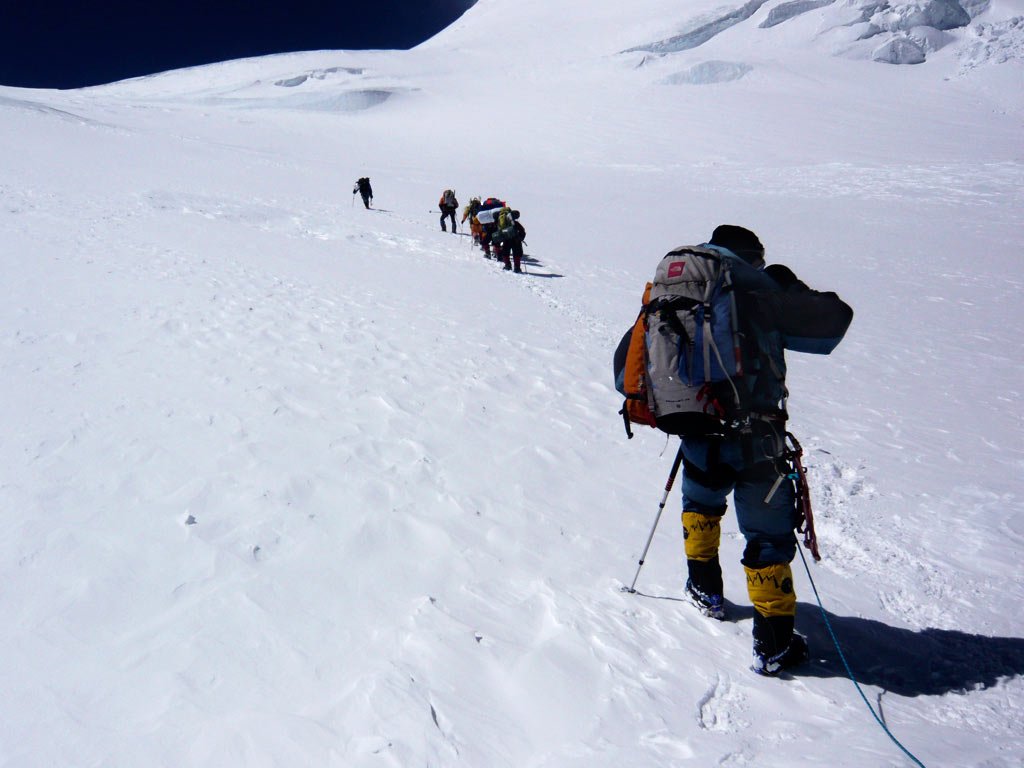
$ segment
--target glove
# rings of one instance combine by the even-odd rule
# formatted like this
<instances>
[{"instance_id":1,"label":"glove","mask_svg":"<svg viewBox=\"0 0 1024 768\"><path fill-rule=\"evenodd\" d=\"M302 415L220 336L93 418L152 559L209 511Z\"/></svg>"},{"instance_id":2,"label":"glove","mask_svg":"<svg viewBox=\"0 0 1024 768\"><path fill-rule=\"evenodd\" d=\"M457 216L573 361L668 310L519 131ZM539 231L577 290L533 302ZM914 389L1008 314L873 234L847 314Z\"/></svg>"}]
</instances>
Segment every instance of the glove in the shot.
<instances>
[{"instance_id":1,"label":"glove","mask_svg":"<svg viewBox=\"0 0 1024 768\"><path fill-rule=\"evenodd\" d=\"M797 290L808 290L808 286L798 279L794 272L787 267L781 264L772 264L764 268L764 273L773 279L784 291Z\"/></svg>"}]
</instances>

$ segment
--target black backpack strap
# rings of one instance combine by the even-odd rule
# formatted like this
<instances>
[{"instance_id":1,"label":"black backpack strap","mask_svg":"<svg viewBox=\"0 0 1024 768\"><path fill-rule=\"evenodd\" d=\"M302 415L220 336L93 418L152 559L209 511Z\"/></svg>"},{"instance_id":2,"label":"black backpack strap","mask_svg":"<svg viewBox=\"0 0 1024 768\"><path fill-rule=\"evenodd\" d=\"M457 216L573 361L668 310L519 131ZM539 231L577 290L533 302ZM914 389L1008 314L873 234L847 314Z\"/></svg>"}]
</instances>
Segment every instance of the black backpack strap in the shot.
<instances>
[{"instance_id":1,"label":"black backpack strap","mask_svg":"<svg viewBox=\"0 0 1024 768\"><path fill-rule=\"evenodd\" d=\"M634 435L631 429L629 417L627 411L627 401L624 401L623 408L618 412L623 418L625 431L628 439L632 439Z\"/></svg>"}]
</instances>

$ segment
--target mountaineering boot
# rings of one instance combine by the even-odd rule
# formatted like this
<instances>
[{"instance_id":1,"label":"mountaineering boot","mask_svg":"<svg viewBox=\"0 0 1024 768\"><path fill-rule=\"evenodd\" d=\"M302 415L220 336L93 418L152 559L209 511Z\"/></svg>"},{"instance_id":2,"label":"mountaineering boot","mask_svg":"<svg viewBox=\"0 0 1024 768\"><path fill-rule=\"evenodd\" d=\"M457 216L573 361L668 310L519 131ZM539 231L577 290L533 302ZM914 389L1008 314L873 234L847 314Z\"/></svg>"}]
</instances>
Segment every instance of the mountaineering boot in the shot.
<instances>
[{"instance_id":1,"label":"mountaineering boot","mask_svg":"<svg viewBox=\"0 0 1024 768\"><path fill-rule=\"evenodd\" d=\"M706 515L692 511L683 511L682 518L684 533L684 542L688 574L685 590L686 595L704 615L719 620L725 617L722 574L718 554L720 539L720 516Z\"/></svg>"},{"instance_id":2,"label":"mountaineering boot","mask_svg":"<svg viewBox=\"0 0 1024 768\"><path fill-rule=\"evenodd\" d=\"M725 616L724 599L721 593L707 593L696 586L692 578L688 578L685 585L685 593L694 605L706 616L718 620L724 620Z\"/></svg>"},{"instance_id":3,"label":"mountaineering boot","mask_svg":"<svg viewBox=\"0 0 1024 768\"><path fill-rule=\"evenodd\" d=\"M784 670L805 662L809 657L806 639L794 632L796 601L791 569L788 563L777 563L755 568L744 565L747 581L748 594L755 609L753 628L753 671L764 676L776 676Z\"/></svg>"},{"instance_id":4,"label":"mountaineering boot","mask_svg":"<svg viewBox=\"0 0 1024 768\"><path fill-rule=\"evenodd\" d=\"M784 670L792 668L804 663L809 660L809 651L806 639L801 635L793 630L793 617L779 616L765 617L755 611L753 635L754 641L752 670L758 674L771 677L777 676Z\"/></svg>"}]
</instances>

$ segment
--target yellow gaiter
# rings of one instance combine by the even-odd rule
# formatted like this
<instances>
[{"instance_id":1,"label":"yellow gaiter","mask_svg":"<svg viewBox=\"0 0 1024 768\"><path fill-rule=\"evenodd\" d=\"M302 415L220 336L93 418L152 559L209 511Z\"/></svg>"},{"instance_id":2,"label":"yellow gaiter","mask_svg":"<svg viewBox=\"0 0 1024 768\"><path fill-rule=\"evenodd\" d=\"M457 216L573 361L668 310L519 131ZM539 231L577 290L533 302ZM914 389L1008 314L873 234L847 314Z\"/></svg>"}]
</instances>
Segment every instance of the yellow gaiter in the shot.
<instances>
[{"instance_id":1,"label":"yellow gaiter","mask_svg":"<svg viewBox=\"0 0 1024 768\"><path fill-rule=\"evenodd\" d=\"M796 596L793 584L791 567L787 562L756 569L744 566L747 581L748 595L756 610L765 617L780 616L794 616L796 612Z\"/></svg>"},{"instance_id":2,"label":"yellow gaiter","mask_svg":"<svg viewBox=\"0 0 1024 768\"><path fill-rule=\"evenodd\" d=\"M685 552L687 559L706 562L717 556L719 550L721 531L720 524L721 516L710 516L684 510L682 514L682 520L684 531Z\"/></svg>"}]
</instances>

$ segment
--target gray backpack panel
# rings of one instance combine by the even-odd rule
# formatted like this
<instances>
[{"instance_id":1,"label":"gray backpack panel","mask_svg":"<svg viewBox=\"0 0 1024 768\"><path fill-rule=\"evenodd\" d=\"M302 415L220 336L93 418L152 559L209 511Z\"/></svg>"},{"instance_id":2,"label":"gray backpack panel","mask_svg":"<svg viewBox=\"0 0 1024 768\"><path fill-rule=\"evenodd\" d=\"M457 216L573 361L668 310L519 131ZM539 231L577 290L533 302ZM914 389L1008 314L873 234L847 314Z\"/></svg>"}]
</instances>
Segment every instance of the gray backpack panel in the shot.
<instances>
[{"instance_id":1,"label":"gray backpack panel","mask_svg":"<svg viewBox=\"0 0 1024 768\"><path fill-rule=\"evenodd\" d=\"M675 434L694 435L720 431L724 421L729 421L742 406L740 395L733 380L737 373L734 347L738 344L736 307L728 264L717 251L695 246L684 246L671 251L659 264L654 278L648 306L648 326L646 338L648 358L648 391L659 428Z\"/></svg>"}]
</instances>

